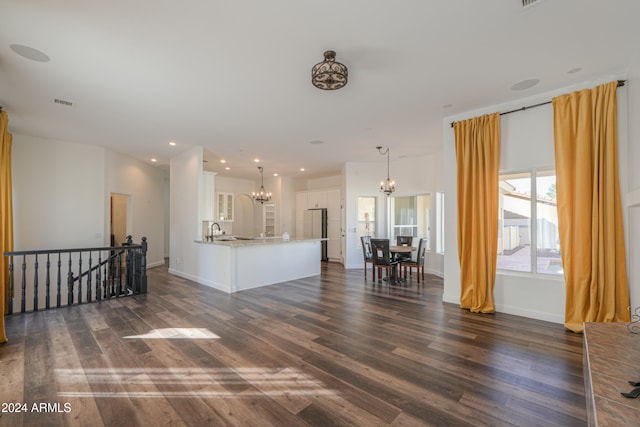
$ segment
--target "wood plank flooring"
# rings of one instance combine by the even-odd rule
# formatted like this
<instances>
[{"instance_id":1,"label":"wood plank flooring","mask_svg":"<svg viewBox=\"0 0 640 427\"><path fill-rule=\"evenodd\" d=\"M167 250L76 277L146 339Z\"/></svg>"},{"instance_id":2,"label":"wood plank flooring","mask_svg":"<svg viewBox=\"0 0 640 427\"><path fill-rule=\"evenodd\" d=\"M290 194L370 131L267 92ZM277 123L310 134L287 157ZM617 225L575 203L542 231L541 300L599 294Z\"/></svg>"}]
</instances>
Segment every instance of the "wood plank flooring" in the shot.
<instances>
[{"instance_id":1,"label":"wood plank flooring","mask_svg":"<svg viewBox=\"0 0 640 427\"><path fill-rule=\"evenodd\" d=\"M322 275L228 295L169 274L165 266L149 270L149 294L82 306L6 317L9 342L0 346L0 426L425 426L585 426L586 415L582 367L582 336L565 331L561 325L501 314L490 315L474 314L442 302L442 280L432 275L418 285L415 274L406 286L392 286L363 279L363 270L344 270L341 265L323 264Z\"/></svg>"}]
</instances>

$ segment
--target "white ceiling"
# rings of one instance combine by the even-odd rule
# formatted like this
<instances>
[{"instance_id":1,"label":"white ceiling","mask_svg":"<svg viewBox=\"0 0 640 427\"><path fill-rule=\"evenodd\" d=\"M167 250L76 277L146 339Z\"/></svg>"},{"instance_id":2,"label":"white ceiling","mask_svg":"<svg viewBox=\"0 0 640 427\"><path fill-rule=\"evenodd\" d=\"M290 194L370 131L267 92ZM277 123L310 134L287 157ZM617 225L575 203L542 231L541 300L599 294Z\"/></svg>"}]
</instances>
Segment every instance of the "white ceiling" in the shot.
<instances>
[{"instance_id":1,"label":"white ceiling","mask_svg":"<svg viewBox=\"0 0 640 427\"><path fill-rule=\"evenodd\" d=\"M442 143L442 120L446 116L563 87L640 65L640 0L542 0L525 9L520 0L323 0L184 0L111 0L1 0L0 5L0 104L9 114L12 133L109 147L149 163L154 156L159 166L168 165L170 157L191 146L205 146L209 168L231 176L258 177L254 158L260 158L266 175L277 173L287 176L317 176L337 174L345 161L386 161L374 148L388 145L392 159L438 152ZM339 91L321 91L310 84L310 70L330 48L349 69L349 84ZM9 48L14 44L30 46L50 56L50 62L37 62L18 55ZM526 91L511 91L512 84L535 77L541 83ZM72 108L54 103L56 98L73 102ZM218 160L227 159L228 173Z\"/></svg>"}]
</instances>

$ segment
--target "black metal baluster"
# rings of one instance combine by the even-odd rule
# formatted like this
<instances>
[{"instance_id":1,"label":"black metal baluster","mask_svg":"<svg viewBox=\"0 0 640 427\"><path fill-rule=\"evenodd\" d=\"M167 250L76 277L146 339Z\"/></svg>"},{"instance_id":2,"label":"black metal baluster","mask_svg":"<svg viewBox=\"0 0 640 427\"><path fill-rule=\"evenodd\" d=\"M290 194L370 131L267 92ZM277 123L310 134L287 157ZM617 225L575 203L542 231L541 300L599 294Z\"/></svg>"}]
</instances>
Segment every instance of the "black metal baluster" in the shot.
<instances>
[{"instance_id":1,"label":"black metal baluster","mask_svg":"<svg viewBox=\"0 0 640 427\"><path fill-rule=\"evenodd\" d=\"M122 291L122 272L121 263L122 259L121 258L122 253L120 250L117 254L116 261L116 279L117 283L116 292L116 297L117 299L120 295Z\"/></svg>"},{"instance_id":2,"label":"black metal baluster","mask_svg":"<svg viewBox=\"0 0 640 427\"><path fill-rule=\"evenodd\" d=\"M71 252L69 252L68 268L67 289L68 293L67 306L69 306L73 305L73 280L72 265Z\"/></svg>"},{"instance_id":3,"label":"black metal baluster","mask_svg":"<svg viewBox=\"0 0 640 427\"><path fill-rule=\"evenodd\" d=\"M147 293L147 276L146 271L147 265L146 261L147 247L148 246L146 237L142 237L141 242L141 253L140 270L141 268L140 276L141 274L140 281L140 290L139 288L140 293L145 294Z\"/></svg>"},{"instance_id":4,"label":"black metal baluster","mask_svg":"<svg viewBox=\"0 0 640 427\"><path fill-rule=\"evenodd\" d=\"M101 257L102 251L98 251L98 266L96 270L96 283L95 287L96 299L97 301L101 301L101 293L100 289L101 281L101 273L102 259Z\"/></svg>"},{"instance_id":5,"label":"black metal baluster","mask_svg":"<svg viewBox=\"0 0 640 427\"><path fill-rule=\"evenodd\" d=\"M39 265L38 260L38 254L35 254L34 269L34 292L33 311L38 311L38 283L39 285L38 268Z\"/></svg>"},{"instance_id":6,"label":"black metal baluster","mask_svg":"<svg viewBox=\"0 0 640 427\"><path fill-rule=\"evenodd\" d=\"M46 279L45 284L46 290L45 305L45 309L48 310L50 309L50 255L51 254L47 253L46 270Z\"/></svg>"},{"instance_id":7,"label":"black metal baluster","mask_svg":"<svg viewBox=\"0 0 640 427\"><path fill-rule=\"evenodd\" d=\"M87 302L92 302L92 286L91 288L92 282L91 278L92 268L92 252L89 252L89 264L87 272Z\"/></svg>"},{"instance_id":8,"label":"black metal baluster","mask_svg":"<svg viewBox=\"0 0 640 427\"><path fill-rule=\"evenodd\" d=\"M128 248L126 252L126 262L125 262L127 270L126 275L127 280L126 281L126 287L123 291L128 294L129 290L133 290L134 284L135 260L135 249Z\"/></svg>"},{"instance_id":9,"label":"black metal baluster","mask_svg":"<svg viewBox=\"0 0 640 427\"><path fill-rule=\"evenodd\" d=\"M108 264L109 266L108 272L109 278L108 276L107 290L108 290L107 294L108 298L111 298L115 293L114 289L115 279L115 255L116 254L112 253Z\"/></svg>"},{"instance_id":10,"label":"black metal baluster","mask_svg":"<svg viewBox=\"0 0 640 427\"><path fill-rule=\"evenodd\" d=\"M9 274L8 297L8 314L13 314L13 308L14 286L14 258L12 255L9 260Z\"/></svg>"},{"instance_id":11,"label":"black metal baluster","mask_svg":"<svg viewBox=\"0 0 640 427\"><path fill-rule=\"evenodd\" d=\"M59 251L58 255L57 268L57 287L56 302L56 306L58 309L61 305L61 255Z\"/></svg>"},{"instance_id":12,"label":"black metal baluster","mask_svg":"<svg viewBox=\"0 0 640 427\"><path fill-rule=\"evenodd\" d=\"M21 302L21 313L25 313L26 309L26 300L25 302L26 297L25 292L26 294L26 265L27 267L26 260L26 255L23 255L22 270L22 276L21 285L22 289Z\"/></svg>"},{"instance_id":13,"label":"black metal baluster","mask_svg":"<svg viewBox=\"0 0 640 427\"><path fill-rule=\"evenodd\" d=\"M131 270L130 266L131 262L130 249L129 250L128 248L124 250L124 263L125 261L124 267L125 269L123 274L124 274L123 288L121 293L125 291L130 285L130 270Z\"/></svg>"},{"instance_id":14,"label":"black metal baluster","mask_svg":"<svg viewBox=\"0 0 640 427\"><path fill-rule=\"evenodd\" d=\"M104 277L102 280L104 283L104 297L105 299L109 298L109 285L111 282L111 252L109 252L109 258L107 258L107 261L105 265L104 273Z\"/></svg>"},{"instance_id":15,"label":"black metal baluster","mask_svg":"<svg viewBox=\"0 0 640 427\"><path fill-rule=\"evenodd\" d=\"M79 257L78 264L79 262L78 269L78 278L77 276L78 282L78 304L82 304L82 252L79 252Z\"/></svg>"}]
</instances>

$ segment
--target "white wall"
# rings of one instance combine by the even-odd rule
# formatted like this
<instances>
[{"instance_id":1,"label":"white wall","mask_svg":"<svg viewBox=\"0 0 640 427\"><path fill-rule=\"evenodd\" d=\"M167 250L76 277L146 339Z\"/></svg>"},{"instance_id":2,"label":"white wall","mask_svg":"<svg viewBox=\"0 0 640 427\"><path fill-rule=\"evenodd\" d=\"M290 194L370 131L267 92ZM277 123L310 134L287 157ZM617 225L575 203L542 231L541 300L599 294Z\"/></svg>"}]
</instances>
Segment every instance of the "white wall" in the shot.
<instances>
[{"instance_id":1,"label":"white wall","mask_svg":"<svg viewBox=\"0 0 640 427\"><path fill-rule=\"evenodd\" d=\"M280 207L278 210L279 219L278 223L280 226L280 234L287 232L290 236L294 236L296 231L296 197L295 182L293 178L281 177L281 200Z\"/></svg>"},{"instance_id":2,"label":"white wall","mask_svg":"<svg viewBox=\"0 0 640 427\"><path fill-rule=\"evenodd\" d=\"M14 134L12 154L13 190L15 250L60 249L65 248L100 247L108 243L108 222L105 216L105 152L104 148Z\"/></svg>"},{"instance_id":3,"label":"white wall","mask_svg":"<svg viewBox=\"0 0 640 427\"><path fill-rule=\"evenodd\" d=\"M199 277L198 270L203 267L198 265L199 260L194 241L201 238L201 224L198 224L198 199L200 180L202 169L203 151L202 147L194 147L171 159L170 164L170 252L169 271L182 277L193 278Z\"/></svg>"},{"instance_id":4,"label":"white wall","mask_svg":"<svg viewBox=\"0 0 640 427\"><path fill-rule=\"evenodd\" d=\"M164 264L165 246L165 217L166 213L165 198L165 185L166 173L160 169L125 155L107 150L106 155L106 162L105 219L109 214L109 199L110 193L117 193L129 196L132 222L130 230L134 243L139 243L142 237L147 237L148 242L147 265L151 267Z\"/></svg>"},{"instance_id":5,"label":"white wall","mask_svg":"<svg viewBox=\"0 0 640 427\"><path fill-rule=\"evenodd\" d=\"M616 76L544 94L445 118L443 124L445 203L445 245L446 251L444 263L444 301L459 304L460 298L460 273L457 249L457 208L455 138L450 122L456 121L494 112L502 112L551 100L555 96L594 86L621 77ZM553 110L550 104L501 117L501 154L500 167L503 172L549 166L554 167ZM560 323L564 323L565 289L563 278L540 275L498 272L494 289L494 298L497 311ZM619 125L621 129L619 141L622 162L624 162L627 145L626 133L627 117L625 88L618 89L618 96L621 100L618 113ZM626 189L626 167L622 166L621 181L622 187ZM624 201L625 190L622 195Z\"/></svg>"},{"instance_id":6,"label":"white wall","mask_svg":"<svg viewBox=\"0 0 640 427\"><path fill-rule=\"evenodd\" d=\"M628 144L626 152L626 162L621 163L621 167L626 167L627 176L626 189L629 193L637 194L640 190L640 120L636 120L640 115L640 69L633 68L628 71L628 78L625 88L629 120L624 130L628 138ZM640 307L640 203L634 198L627 208L628 229L627 248L627 257L628 261L627 266L629 278L631 307L635 308ZM619 96L622 90L618 89Z\"/></svg>"},{"instance_id":7,"label":"white wall","mask_svg":"<svg viewBox=\"0 0 640 427\"><path fill-rule=\"evenodd\" d=\"M158 169L131 158L99 147L14 134L12 160L15 244L16 250L98 247L109 245L109 198L111 192L132 195L134 242L138 243L143 235L148 238L149 246L147 264L152 266L163 262L164 248L164 214L163 173Z\"/></svg>"},{"instance_id":8,"label":"white wall","mask_svg":"<svg viewBox=\"0 0 640 427\"><path fill-rule=\"evenodd\" d=\"M346 268L363 268L363 255L357 232L357 203L358 197L377 197L376 209L377 237L387 237L386 231L387 213L387 198L379 189L379 182L386 177L386 158L378 163L350 162L346 163L344 168L345 190L345 204L346 238L344 251ZM396 181L396 190L393 196L404 196L429 193L433 196L431 209L435 214L435 191L442 191L442 165L440 153L432 155L398 159L390 161L390 174L392 179ZM435 243L427 255L425 270L437 275L443 276L443 255L435 253ZM435 222L436 214L431 216L431 241L435 242Z\"/></svg>"},{"instance_id":9,"label":"white wall","mask_svg":"<svg viewBox=\"0 0 640 427\"><path fill-rule=\"evenodd\" d=\"M337 188L341 187L342 183L342 175L334 175L330 176L318 178L302 179L298 179L296 183L296 191L315 190L321 190L333 188Z\"/></svg>"},{"instance_id":10,"label":"white wall","mask_svg":"<svg viewBox=\"0 0 640 427\"><path fill-rule=\"evenodd\" d=\"M164 257L167 258L169 257L170 243L170 177L168 172L165 172L164 177L163 183L164 203Z\"/></svg>"}]
</instances>

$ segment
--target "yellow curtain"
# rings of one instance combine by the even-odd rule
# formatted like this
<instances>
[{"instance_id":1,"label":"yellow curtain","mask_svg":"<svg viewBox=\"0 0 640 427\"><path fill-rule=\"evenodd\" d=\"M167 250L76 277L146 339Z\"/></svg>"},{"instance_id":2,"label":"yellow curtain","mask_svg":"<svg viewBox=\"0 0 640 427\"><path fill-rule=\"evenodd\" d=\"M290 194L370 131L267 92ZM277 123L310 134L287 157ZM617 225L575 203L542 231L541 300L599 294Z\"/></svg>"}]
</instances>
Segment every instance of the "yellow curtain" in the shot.
<instances>
[{"instance_id":1,"label":"yellow curtain","mask_svg":"<svg viewBox=\"0 0 640 427\"><path fill-rule=\"evenodd\" d=\"M500 141L500 114L496 113L454 123L454 129L456 141L458 221L458 247L461 276L461 306L474 312L491 313L495 311L493 293L496 271L498 227L498 200Z\"/></svg>"},{"instance_id":2,"label":"yellow curtain","mask_svg":"<svg viewBox=\"0 0 640 427\"><path fill-rule=\"evenodd\" d=\"M11 152L12 144L12 136L8 131L8 116L6 111L0 110L0 311L0 344L7 341L4 322L4 315L7 309L8 293L8 258L4 257L3 253L7 251L13 251L13 219L12 196Z\"/></svg>"},{"instance_id":3,"label":"yellow curtain","mask_svg":"<svg viewBox=\"0 0 640 427\"><path fill-rule=\"evenodd\" d=\"M628 322L630 318L623 222L618 173L616 81L595 88L553 98L558 214L560 241L566 289L565 327L575 332L583 332L583 322Z\"/></svg>"}]
</instances>

